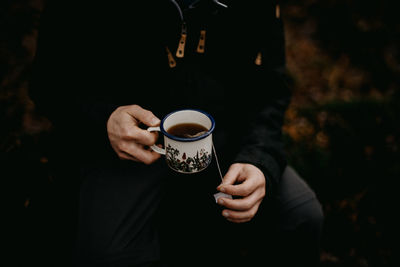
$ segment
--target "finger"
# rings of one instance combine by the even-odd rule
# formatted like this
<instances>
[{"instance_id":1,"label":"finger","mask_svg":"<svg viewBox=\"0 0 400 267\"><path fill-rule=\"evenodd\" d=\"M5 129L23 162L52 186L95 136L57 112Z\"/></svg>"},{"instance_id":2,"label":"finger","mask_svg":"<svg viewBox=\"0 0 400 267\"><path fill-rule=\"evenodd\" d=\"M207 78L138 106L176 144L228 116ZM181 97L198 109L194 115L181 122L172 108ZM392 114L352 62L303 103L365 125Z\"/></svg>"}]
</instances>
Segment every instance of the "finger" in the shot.
<instances>
[{"instance_id":1,"label":"finger","mask_svg":"<svg viewBox=\"0 0 400 267\"><path fill-rule=\"evenodd\" d=\"M162 156L156 152L147 150L141 150L141 152L134 156L140 161L147 165L149 165L151 164L157 160Z\"/></svg>"},{"instance_id":2,"label":"finger","mask_svg":"<svg viewBox=\"0 0 400 267\"><path fill-rule=\"evenodd\" d=\"M127 113L129 114L136 119L148 126L155 126L159 125L160 121L160 119L155 116L151 111L144 109L138 105L132 105L127 107Z\"/></svg>"},{"instance_id":3,"label":"finger","mask_svg":"<svg viewBox=\"0 0 400 267\"><path fill-rule=\"evenodd\" d=\"M122 160L130 160L138 162L138 160L134 157L125 152L121 151L119 151L117 155L118 155L118 157Z\"/></svg>"},{"instance_id":4,"label":"finger","mask_svg":"<svg viewBox=\"0 0 400 267\"><path fill-rule=\"evenodd\" d=\"M244 211L237 211L228 209L224 209L222 212L222 215L226 218L232 220L249 220L253 218L256 214L258 210L259 204L260 206L261 201L258 201L251 209Z\"/></svg>"},{"instance_id":5,"label":"finger","mask_svg":"<svg viewBox=\"0 0 400 267\"><path fill-rule=\"evenodd\" d=\"M245 211L250 209L263 197L262 192L261 190L256 190L254 193L246 197L238 199L231 199L222 197L218 199L218 204L219 204L229 209L234 210L241 211Z\"/></svg>"},{"instance_id":6,"label":"finger","mask_svg":"<svg viewBox=\"0 0 400 267\"><path fill-rule=\"evenodd\" d=\"M138 143L143 145L150 146L155 144L158 138L158 133L156 132L150 132L144 129L138 128L140 127L135 126L132 130L132 135L134 140Z\"/></svg>"},{"instance_id":7,"label":"finger","mask_svg":"<svg viewBox=\"0 0 400 267\"><path fill-rule=\"evenodd\" d=\"M136 125L128 123L124 125L124 127L120 129L119 137L124 140L127 141L134 141L140 144L149 146L154 145L158 138L158 133L156 132L150 132L145 129L142 129Z\"/></svg>"},{"instance_id":8,"label":"finger","mask_svg":"<svg viewBox=\"0 0 400 267\"><path fill-rule=\"evenodd\" d=\"M220 191L231 195L240 196L248 196L256 190L257 186L257 185L253 179L246 178L244 182L240 184L232 185L228 184L226 185L224 184L220 186Z\"/></svg>"},{"instance_id":9,"label":"finger","mask_svg":"<svg viewBox=\"0 0 400 267\"><path fill-rule=\"evenodd\" d=\"M123 148L120 150L130 155L139 161L144 163L148 165L154 162L161 157L161 155L151 150L146 150L142 145L138 144L131 142L133 143L128 144L125 144Z\"/></svg>"},{"instance_id":10,"label":"finger","mask_svg":"<svg viewBox=\"0 0 400 267\"><path fill-rule=\"evenodd\" d=\"M223 185L231 185L235 183L240 172L240 165L238 164L234 164L232 165L231 165L228 171L225 175L222 182L216 189L220 191L223 192L224 188Z\"/></svg>"}]
</instances>

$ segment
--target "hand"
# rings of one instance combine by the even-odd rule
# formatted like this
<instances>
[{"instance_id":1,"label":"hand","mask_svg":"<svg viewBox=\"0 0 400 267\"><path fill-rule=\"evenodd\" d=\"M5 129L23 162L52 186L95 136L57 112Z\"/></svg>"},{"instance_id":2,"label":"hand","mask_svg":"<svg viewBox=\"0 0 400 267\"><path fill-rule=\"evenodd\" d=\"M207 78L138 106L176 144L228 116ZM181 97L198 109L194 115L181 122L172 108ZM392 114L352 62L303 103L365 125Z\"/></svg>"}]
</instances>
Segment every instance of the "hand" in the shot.
<instances>
[{"instance_id":1,"label":"hand","mask_svg":"<svg viewBox=\"0 0 400 267\"><path fill-rule=\"evenodd\" d=\"M235 163L231 165L223 180L222 184L217 187L217 190L235 196L240 196L243 198L231 199L220 197L217 203L227 208L222 211L222 215L228 220L232 222L239 223L250 221L256 214L266 192L266 182L265 177L261 170L252 164Z\"/></svg>"},{"instance_id":2,"label":"hand","mask_svg":"<svg viewBox=\"0 0 400 267\"><path fill-rule=\"evenodd\" d=\"M110 116L107 123L107 130L109 139L112 147L119 157L120 159L137 161L138 162L142 162L148 165L156 161L161 155L148 148L157 141L158 133L146 131L138 126L142 123L148 126L155 126L159 125L160 121L151 111L143 109L143 108L137 105L130 105L128 106L122 106L117 108Z\"/></svg>"}]
</instances>

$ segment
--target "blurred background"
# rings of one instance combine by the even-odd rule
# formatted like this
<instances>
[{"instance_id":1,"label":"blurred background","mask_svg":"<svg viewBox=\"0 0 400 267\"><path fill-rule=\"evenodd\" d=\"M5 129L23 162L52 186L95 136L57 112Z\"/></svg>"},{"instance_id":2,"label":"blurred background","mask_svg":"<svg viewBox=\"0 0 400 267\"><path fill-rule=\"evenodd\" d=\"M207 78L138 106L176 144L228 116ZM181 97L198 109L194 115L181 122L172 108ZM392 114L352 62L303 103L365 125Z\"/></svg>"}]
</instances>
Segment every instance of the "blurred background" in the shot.
<instances>
[{"instance_id":1,"label":"blurred background","mask_svg":"<svg viewBox=\"0 0 400 267\"><path fill-rule=\"evenodd\" d=\"M322 203L326 218L322 243L321 266L395 266L394 242L395 222L393 215L396 191L395 180L400 178L400 96L399 92L400 72L400 24L394 0L281 0L280 4L281 16L285 24L287 65L294 90L292 102L286 114L284 136L289 161L315 190ZM36 115L34 105L27 95L32 60L35 54L41 12L45 4L45 0L1 0L0 5L0 171L2 196L7 196L3 202L11 215L2 219L13 228L3 228L12 237L6 249L15 254L13 266L17 266L43 255L36 245L43 240L49 242L42 234L49 229L59 230L51 214L59 206L54 197L58 183L52 175L52 162L47 145L50 126L48 119Z\"/></svg>"}]
</instances>

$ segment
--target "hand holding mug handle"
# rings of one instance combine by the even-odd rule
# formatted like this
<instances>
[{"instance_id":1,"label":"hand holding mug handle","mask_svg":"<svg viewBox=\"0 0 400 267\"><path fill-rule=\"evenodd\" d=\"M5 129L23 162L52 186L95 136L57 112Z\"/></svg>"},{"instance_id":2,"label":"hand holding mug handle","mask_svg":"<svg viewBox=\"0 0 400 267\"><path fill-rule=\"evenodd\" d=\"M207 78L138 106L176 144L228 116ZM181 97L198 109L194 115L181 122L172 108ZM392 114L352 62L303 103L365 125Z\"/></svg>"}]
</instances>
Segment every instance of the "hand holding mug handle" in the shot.
<instances>
[{"instance_id":1,"label":"hand holding mug handle","mask_svg":"<svg viewBox=\"0 0 400 267\"><path fill-rule=\"evenodd\" d=\"M150 146L151 149L156 152L162 155L165 155L166 153L165 149L161 148L154 144L155 145ZM159 126L155 127L149 127L147 130L147 131L152 132L156 131L161 132L161 131Z\"/></svg>"}]
</instances>

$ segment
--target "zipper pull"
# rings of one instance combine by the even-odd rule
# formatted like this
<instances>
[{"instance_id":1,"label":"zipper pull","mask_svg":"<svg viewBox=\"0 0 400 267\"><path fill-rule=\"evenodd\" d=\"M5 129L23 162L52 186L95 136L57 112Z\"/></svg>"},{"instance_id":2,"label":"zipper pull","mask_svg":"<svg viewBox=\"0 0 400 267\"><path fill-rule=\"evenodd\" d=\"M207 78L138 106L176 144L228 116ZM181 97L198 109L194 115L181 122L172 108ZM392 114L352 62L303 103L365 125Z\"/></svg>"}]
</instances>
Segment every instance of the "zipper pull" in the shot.
<instances>
[{"instance_id":1,"label":"zipper pull","mask_svg":"<svg viewBox=\"0 0 400 267\"><path fill-rule=\"evenodd\" d=\"M181 58L185 57L184 56L185 45L186 41L187 33L186 23L184 22L183 21L181 33L181 37L179 42L178 47L176 54L176 57Z\"/></svg>"},{"instance_id":2,"label":"zipper pull","mask_svg":"<svg viewBox=\"0 0 400 267\"><path fill-rule=\"evenodd\" d=\"M262 65L262 54L263 53L259 52L258 53L255 60L255 64L259 66Z\"/></svg>"},{"instance_id":3,"label":"zipper pull","mask_svg":"<svg viewBox=\"0 0 400 267\"><path fill-rule=\"evenodd\" d=\"M281 18L280 17L280 7L278 3L275 8L275 14L277 19Z\"/></svg>"},{"instance_id":4,"label":"zipper pull","mask_svg":"<svg viewBox=\"0 0 400 267\"><path fill-rule=\"evenodd\" d=\"M204 53L205 49L205 42L206 34L206 30L201 30L200 32L200 36L197 48L197 53Z\"/></svg>"},{"instance_id":5,"label":"zipper pull","mask_svg":"<svg viewBox=\"0 0 400 267\"><path fill-rule=\"evenodd\" d=\"M176 62L172 54L167 46L166 45L166 50L168 59L168 63L170 68L174 68L176 66Z\"/></svg>"}]
</instances>

